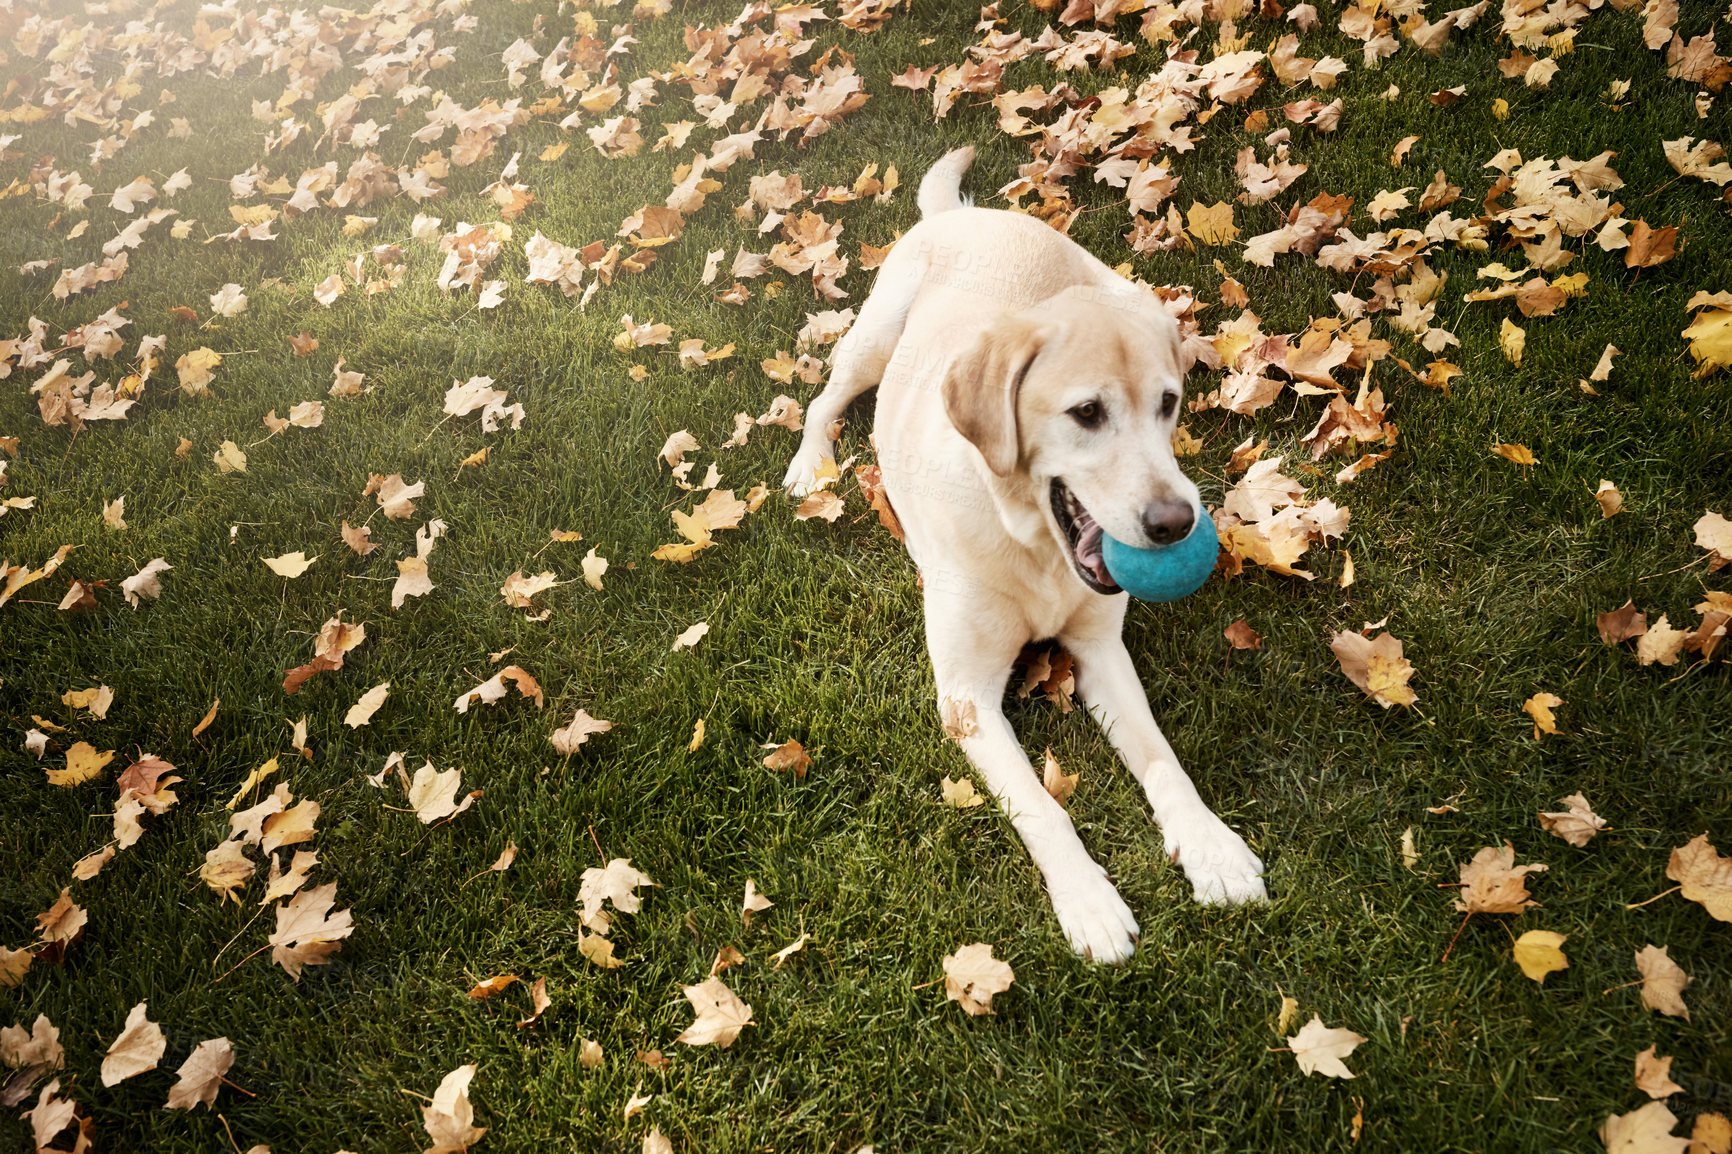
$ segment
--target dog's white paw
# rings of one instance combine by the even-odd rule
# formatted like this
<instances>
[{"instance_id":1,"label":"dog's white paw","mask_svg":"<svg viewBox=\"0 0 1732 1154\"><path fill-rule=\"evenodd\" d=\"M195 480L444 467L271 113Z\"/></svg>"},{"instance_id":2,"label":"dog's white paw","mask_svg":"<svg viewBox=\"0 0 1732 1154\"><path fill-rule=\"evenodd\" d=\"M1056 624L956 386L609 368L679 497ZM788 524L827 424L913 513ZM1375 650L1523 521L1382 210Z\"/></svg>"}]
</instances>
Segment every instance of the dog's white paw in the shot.
<instances>
[{"instance_id":1,"label":"dog's white paw","mask_svg":"<svg viewBox=\"0 0 1732 1154\"><path fill-rule=\"evenodd\" d=\"M1133 953L1140 930L1134 916L1104 872L1092 861L1059 884L1049 884L1049 893L1060 925L1075 951L1083 957L1098 963L1115 963L1127 960Z\"/></svg>"},{"instance_id":2,"label":"dog's white paw","mask_svg":"<svg viewBox=\"0 0 1732 1154\"><path fill-rule=\"evenodd\" d=\"M1171 829L1164 831L1168 852L1185 871L1194 888L1194 899L1202 904L1235 905L1268 900L1263 878L1264 866L1240 836L1213 815L1190 822L1184 829Z\"/></svg>"},{"instance_id":3,"label":"dog's white paw","mask_svg":"<svg viewBox=\"0 0 1732 1154\"><path fill-rule=\"evenodd\" d=\"M816 484L818 471L825 460L833 460L831 451L824 445L802 445L792 460L783 480L783 487L792 498L801 499L808 495Z\"/></svg>"}]
</instances>

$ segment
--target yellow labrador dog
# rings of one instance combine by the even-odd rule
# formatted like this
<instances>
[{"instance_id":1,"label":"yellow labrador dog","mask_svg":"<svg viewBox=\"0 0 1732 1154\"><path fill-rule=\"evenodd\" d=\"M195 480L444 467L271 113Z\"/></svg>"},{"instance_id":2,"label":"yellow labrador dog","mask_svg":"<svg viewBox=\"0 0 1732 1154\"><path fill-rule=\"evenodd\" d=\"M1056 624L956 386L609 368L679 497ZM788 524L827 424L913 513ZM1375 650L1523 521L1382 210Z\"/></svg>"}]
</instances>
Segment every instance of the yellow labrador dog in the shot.
<instances>
[{"instance_id":1,"label":"yellow labrador dog","mask_svg":"<svg viewBox=\"0 0 1732 1154\"><path fill-rule=\"evenodd\" d=\"M1199 902L1229 904L1265 899L1261 860L1204 803L1158 727L1120 633L1129 598L1114 584L1102 560L1101 533L1138 547L1182 540L1202 513L1197 488L1178 468L1170 445L1184 378L1178 328L1151 295L1124 280L1072 241L1027 215L964 206L958 187L974 153L966 147L946 155L926 174L917 196L923 219L892 250L854 327L837 343L830 382L809 407L803 440L784 481L794 495L804 494L834 448L826 430L863 391L878 386L875 440L884 483L924 582L925 628L942 714L1043 873L1058 920L1076 951L1097 961L1121 961L1133 952L1138 924L1102 868L1089 856L1064 808L1047 794L1001 709L1005 686L1020 649L1031 640L1057 638L1074 657L1077 691L1144 789L1171 856L1185 869Z\"/></svg>"}]
</instances>

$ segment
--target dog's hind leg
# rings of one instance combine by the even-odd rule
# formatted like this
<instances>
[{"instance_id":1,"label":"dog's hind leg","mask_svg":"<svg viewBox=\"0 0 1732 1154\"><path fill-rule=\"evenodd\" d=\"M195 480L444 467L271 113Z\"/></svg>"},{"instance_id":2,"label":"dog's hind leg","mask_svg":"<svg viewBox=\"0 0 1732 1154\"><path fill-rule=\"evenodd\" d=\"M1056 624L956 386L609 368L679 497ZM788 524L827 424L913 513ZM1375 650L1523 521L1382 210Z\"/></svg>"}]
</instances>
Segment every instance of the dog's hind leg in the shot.
<instances>
[{"instance_id":1,"label":"dog's hind leg","mask_svg":"<svg viewBox=\"0 0 1732 1154\"><path fill-rule=\"evenodd\" d=\"M1201 798L1154 719L1146 695L1121 636L1123 606L1106 606L1090 615L1094 620L1062 632L1059 640L1075 659L1076 691L1143 788L1170 855L1186 871L1197 901L1210 904L1236 904L1267 899L1262 863L1238 834L1223 823Z\"/></svg>"},{"instance_id":2,"label":"dog's hind leg","mask_svg":"<svg viewBox=\"0 0 1732 1154\"><path fill-rule=\"evenodd\" d=\"M894 251L882 267L872 291L853 327L839 340L834 351L829 382L806 410L802 442L786 473L783 484L792 497L807 495L823 462L833 460L834 444L828 429L860 395L879 384L895 352L926 269L917 254Z\"/></svg>"},{"instance_id":3,"label":"dog's hind leg","mask_svg":"<svg viewBox=\"0 0 1732 1154\"><path fill-rule=\"evenodd\" d=\"M1119 962L1131 957L1139 930L1135 918L1100 865L1087 853L1065 809L1044 789L1002 709L1004 689L1022 638L1020 615L1012 611L995 612L990 598L947 588L946 575L927 568L926 631L944 723L1019 834L1041 872L1061 928L1078 954L1098 962Z\"/></svg>"}]
</instances>

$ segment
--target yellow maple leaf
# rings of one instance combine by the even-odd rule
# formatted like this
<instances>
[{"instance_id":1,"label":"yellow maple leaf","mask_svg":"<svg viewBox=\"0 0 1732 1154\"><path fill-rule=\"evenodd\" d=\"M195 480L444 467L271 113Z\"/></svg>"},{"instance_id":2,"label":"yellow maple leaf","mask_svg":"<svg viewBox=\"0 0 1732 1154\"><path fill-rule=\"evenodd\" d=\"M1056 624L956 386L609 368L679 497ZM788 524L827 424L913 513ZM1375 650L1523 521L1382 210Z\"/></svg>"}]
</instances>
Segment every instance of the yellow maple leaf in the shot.
<instances>
[{"instance_id":1,"label":"yellow maple leaf","mask_svg":"<svg viewBox=\"0 0 1732 1154\"><path fill-rule=\"evenodd\" d=\"M1231 203L1222 201L1210 207L1195 201L1187 213L1187 231L1197 240L1206 245L1225 245L1238 237L1240 231L1233 221L1233 209Z\"/></svg>"},{"instance_id":2,"label":"yellow maple leaf","mask_svg":"<svg viewBox=\"0 0 1732 1154\"><path fill-rule=\"evenodd\" d=\"M1545 930L1529 930L1519 937L1514 943L1513 958L1526 976L1538 983L1542 983L1547 974L1568 968L1568 961L1560 947L1567 939L1567 935Z\"/></svg>"},{"instance_id":3,"label":"yellow maple leaf","mask_svg":"<svg viewBox=\"0 0 1732 1154\"><path fill-rule=\"evenodd\" d=\"M86 742L80 741L71 746L67 751L66 758L67 763L64 769L46 771L47 780L52 785L68 787L80 784L94 778L114 757L114 751L99 751Z\"/></svg>"}]
</instances>

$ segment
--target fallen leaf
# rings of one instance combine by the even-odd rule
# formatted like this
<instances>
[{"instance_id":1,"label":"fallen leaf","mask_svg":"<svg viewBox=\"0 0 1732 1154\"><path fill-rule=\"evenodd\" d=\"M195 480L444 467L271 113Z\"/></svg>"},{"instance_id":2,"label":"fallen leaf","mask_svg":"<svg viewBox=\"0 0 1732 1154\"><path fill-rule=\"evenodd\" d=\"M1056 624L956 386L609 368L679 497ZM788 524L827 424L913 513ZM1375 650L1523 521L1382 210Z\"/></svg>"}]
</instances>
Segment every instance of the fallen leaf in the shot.
<instances>
[{"instance_id":1,"label":"fallen leaf","mask_svg":"<svg viewBox=\"0 0 1732 1154\"><path fill-rule=\"evenodd\" d=\"M1709 511L1696 521L1693 527L1696 535L1695 544L1710 552L1709 572L1715 572L1728 565L1732 565L1732 522L1719 513Z\"/></svg>"},{"instance_id":2,"label":"fallen leaf","mask_svg":"<svg viewBox=\"0 0 1732 1154\"><path fill-rule=\"evenodd\" d=\"M1600 505L1602 512L1602 519L1609 518L1622 510L1624 503L1624 497L1611 480L1602 479L1594 495L1596 502Z\"/></svg>"},{"instance_id":3,"label":"fallen leaf","mask_svg":"<svg viewBox=\"0 0 1732 1154\"><path fill-rule=\"evenodd\" d=\"M683 987L683 991L691 1004L696 1016L693 1024L680 1034L675 1040L690 1045L715 1044L723 1048L731 1046L741 1030L752 1023L752 1007L742 1001L717 977L711 977L699 985Z\"/></svg>"},{"instance_id":4,"label":"fallen leaf","mask_svg":"<svg viewBox=\"0 0 1732 1154\"><path fill-rule=\"evenodd\" d=\"M1186 229L1195 239L1206 245L1217 246L1229 243L1237 237L1240 231L1233 221L1233 208L1231 203L1222 201L1208 208L1195 201L1187 213Z\"/></svg>"},{"instance_id":5,"label":"fallen leaf","mask_svg":"<svg viewBox=\"0 0 1732 1154\"><path fill-rule=\"evenodd\" d=\"M1526 874L1548 870L1549 866L1539 863L1515 866L1513 844L1506 842L1502 848L1486 847L1478 850L1471 862L1460 866L1463 887L1455 904L1456 910L1470 914L1479 913L1518 914L1535 905L1526 888Z\"/></svg>"},{"instance_id":6,"label":"fallen leaf","mask_svg":"<svg viewBox=\"0 0 1732 1154\"><path fill-rule=\"evenodd\" d=\"M782 964L795 953L803 950L809 939L809 934L802 933L800 937L789 945L771 955L773 970L779 970Z\"/></svg>"},{"instance_id":7,"label":"fallen leaf","mask_svg":"<svg viewBox=\"0 0 1732 1154\"><path fill-rule=\"evenodd\" d=\"M1668 860L1667 878L1679 882L1683 897L1702 905L1714 919L1724 922L1732 922L1732 859L1720 856L1705 832L1683 846L1672 850Z\"/></svg>"},{"instance_id":8,"label":"fallen leaf","mask_svg":"<svg viewBox=\"0 0 1732 1154\"><path fill-rule=\"evenodd\" d=\"M1356 1077L1343 1061L1360 1044L1368 1040L1364 1037L1346 1028L1326 1028L1319 1017L1315 1015L1296 1035L1287 1039L1302 1072L1306 1074L1318 1073L1330 1077L1350 1079Z\"/></svg>"},{"instance_id":9,"label":"fallen leaf","mask_svg":"<svg viewBox=\"0 0 1732 1154\"><path fill-rule=\"evenodd\" d=\"M1678 1119L1662 1102L1654 1101L1633 1112L1623 1115L1611 1114L1598 1132L1609 1154L1686 1154L1690 1144L1688 1139L1670 1134Z\"/></svg>"},{"instance_id":10,"label":"fallen leaf","mask_svg":"<svg viewBox=\"0 0 1732 1154\"><path fill-rule=\"evenodd\" d=\"M317 556L308 559L301 550L275 557L262 559L265 566L284 578L291 579L299 577L317 560Z\"/></svg>"},{"instance_id":11,"label":"fallen leaf","mask_svg":"<svg viewBox=\"0 0 1732 1154\"><path fill-rule=\"evenodd\" d=\"M958 809L967 809L977 807L984 804L986 799L976 791L971 778L966 777L955 781L946 776L941 779L941 796L945 804Z\"/></svg>"},{"instance_id":12,"label":"fallen leaf","mask_svg":"<svg viewBox=\"0 0 1732 1154\"><path fill-rule=\"evenodd\" d=\"M468 991L467 996L472 999L479 1000L487 999L520 980L517 975L499 975L482 981Z\"/></svg>"},{"instance_id":13,"label":"fallen leaf","mask_svg":"<svg viewBox=\"0 0 1732 1154\"><path fill-rule=\"evenodd\" d=\"M544 707L544 694L538 682L518 665L509 665L500 670L491 678L459 696L454 703L455 710L460 714L466 714L472 704L492 704L505 698L509 694L505 682L510 681L516 685L521 696L534 699L537 709Z\"/></svg>"},{"instance_id":14,"label":"fallen leaf","mask_svg":"<svg viewBox=\"0 0 1732 1154\"><path fill-rule=\"evenodd\" d=\"M580 879L579 902L582 908L580 919L583 926L601 935L607 934L611 926L610 916L602 904L609 901L620 911L628 913L639 912L642 898L635 892L639 887L656 884L649 876L631 866L630 859L614 858L603 868L592 867L585 870Z\"/></svg>"},{"instance_id":15,"label":"fallen leaf","mask_svg":"<svg viewBox=\"0 0 1732 1154\"><path fill-rule=\"evenodd\" d=\"M221 898L239 901L236 891L246 883L256 870L256 865L246 856L241 842L228 840L207 852L204 863L198 871L201 880Z\"/></svg>"},{"instance_id":16,"label":"fallen leaf","mask_svg":"<svg viewBox=\"0 0 1732 1154\"><path fill-rule=\"evenodd\" d=\"M226 1075L235 1060L232 1045L225 1036L200 1042L177 1070L177 1081L169 1092L165 1109L189 1110L202 1103L208 1109L212 1107Z\"/></svg>"},{"instance_id":17,"label":"fallen leaf","mask_svg":"<svg viewBox=\"0 0 1732 1154\"><path fill-rule=\"evenodd\" d=\"M468 1088L478 1068L471 1064L458 1067L443 1078L431 1102L423 1106L423 1125L433 1143L422 1154L457 1154L468 1151L486 1132L486 1128L474 1126L473 1108L468 1096Z\"/></svg>"},{"instance_id":18,"label":"fallen leaf","mask_svg":"<svg viewBox=\"0 0 1732 1154\"><path fill-rule=\"evenodd\" d=\"M459 802L456 797L461 788L461 770L456 768L440 772L428 761L415 774L408 792L409 805L423 825L453 818L471 806L475 799L475 793L464 795Z\"/></svg>"},{"instance_id":19,"label":"fallen leaf","mask_svg":"<svg viewBox=\"0 0 1732 1154\"><path fill-rule=\"evenodd\" d=\"M1387 632L1370 640L1360 633L1341 631L1332 636L1330 647L1336 654L1345 675L1375 701L1386 709L1395 704L1411 707L1417 702L1417 696L1407 683L1416 671L1403 655L1403 643Z\"/></svg>"},{"instance_id":20,"label":"fallen leaf","mask_svg":"<svg viewBox=\"0 0 1732 1154\"><path fill-rule=\"evenodd\" d=\"M1644 1008L1690 1021L1690 1014L1682 999L1682 993L1694 980L1668 956L1668 947L1657 947L1650 944L1635 953L1635 964L1641 977L1641 998Z\"/></svg>"},{"instance_id":21,"label":"fallen leaf","mask_svg":"<svg viewBox=\"0 0 1732 1154\"><path fill-rule=\"evenodd\" d=\"M1049 795L1065 806L1074 793L1081 774L1065 774L1049 747L1045 752L1043 768L1043 786Z\"/></svg>"},{"instance_id":22,"label":"fallen leaf","mask_svg":"<svg viewBox=\"0 0 1732 1154\"><path fill-rule=\"evenodd\" d=\"M558 753L563 756L573 754L592 734L609 732L614 726L614 722L591 717L585 709L579 708L571 721L567 726L553 732L549 739Z\"/></svg>"},{"instance_id":23,"label":"fallen leaf","mask_svg":"<svg viewBox=\"0 0 1732 1154\"><path fill-rule=\"evenodd\" d=\"M593 546L587 552L581 563L583 579L590 587L598 591L603 589L602 579L609 567L608 559L598 556Z\"/></svg>"},{"instance_id":24,"label":"fallen leaf","mask_svg":"<svg viewBox=\"0 0 1732 1154\"><path fill-rule=\"evenodd\" d=\"M1234 650L1260 650L1262 646L1262 638L1248 624L1244 619L1239 619L1222 632Z\"/></svg>"},{"instance_id":25,"label":"fallen leaf","mask_svg":"<svg viewBox=\"0 0 1732 1154\"><path fill-rule=\"evenodd\" d=\"M750 914L770 908L774 905L772 901L756 890L754 879L747 878L742 908L742 922L749 929L750 921Z\"/></svg>"},{"instance_id":26,"label":"fallen leaf","mask_svg":"<svg viewBox=\"0 0 1732 1154\"><path fill-rule=\"evenodd\" d=\"M147 1002L141 1001L130 1010L121 1033L109 1047L101 1065L100 1076L102 1084L107 1087L155 1067L166 1051L167 1039L159 1025L147 1019Z\"/></svg>"},{"instance_id":27,"label":"fallen leaf","mask_svg":"<svg viewBox=\"0 0 1732 1154\"><path fill-rule=\"evenodd\" d=\"M1732 1154L1732 1121L1722 1114L1714 1113L1703 1113L1696 1116L1692 1132L1692 1145L1687 1154Z\"/></svg>"},{"instance_id":28,"label":"fallen leaf","mask_svg":"<svg viewBox=\"0 0 1732 1154\"><path fill-rule=\"evenodd\" d=\"M1542 828L1558 836L1573 846L1584 847L1607 823L1594 812L1583 795L1578 793L1559 799L1566 808L1563 812L1542 812L1538 816Z\"/></svg>"},{"instance_id":29,"label":"fallen leaf","mask_svg":"<svg viewBox=\"0 0 1732 1154\"><path fill-rule=\"evenodd\" d=\"M1531 696L1522 706L1522 710L1531 716L1534 724L1534 740L1539 741L1545 734L1556 735L1557 731L1553 710L1566 702L1554 694L1542 692Z\"/></svg>"},{"instance_id":30,"label":"fallen leaf","mask_svg":"<svg viewBox=\"0 0 1732 1154\"><path fill-rule=\"evenodd\" d=\"M947 998L959 1003L971 1017L994 1013L991 1004L994 995L1008 990L1016 977L1010 964L992 957L993 946L983 943L974 943L960 948L943 959Z\"/></svg>"},{"instance_id":31,"label":"fallen leaf","mask_svg":"<svg viewBox=\"0 0 1732 1154\"><path fill-rule=\"evenodd\" d=\"M671 648L674 652L689 648L694 648L698 643L709 631L710 627L707 623L699 622L689 627L678 635L674 641Z\"/></svg>"},{"instance_id":32,"label":"fallen leaf","mask_svg":"<svg viewBox=\"0 0 1732 1154\"><path fill-rule=\"evenodd\" d=\"M1495 454L1513 463L1524 466L1531 466L1537 463L1532 451L1524 445L1509 443L1495 443L1490 450Z\"/></svg>"},{"instance_id":33,"label":"fallen leaf","mask_svg":"<svg viewBox=\"0 0 1732 1154\"><path fill-rule=\"evenodd\" d=\"M534 1025L551 1005L551 999L547 992L547 978L544 976L536 979L531 988L531 997L532 1009L531 1016L516 1023L519 1029L529 1026Z\"/></svg>"},{"instance_id":34,"label":"fallen leaf","mask_svg":"<svg viewBox=\"0 0 1732 1154\"><path fill-rule=\"evenodd\" d=\"M1671 1057L1660 1058L1656 1055L1657 1046L1650 1046L1636 1055L1634 1065L1634 1081L1636 1086L1654 1100L1661 1100L1673 1094L1682 1093L1685 1088L1670 1079Z\"/></svg>"},{"instance_id":35,"label":"fallen leaf","mask_svg":"<svg viewBox=\"0 0 1732 1154\"><path fill-rule=\"evenodd\" d=\"M781 745L764 747L772 749L771 753L762 760L766 767L776 771L792 770L798 780L805 777L812 760L798 740L791 740Z\"/></svg>"},{"instance_id":36,"label":"fallen leaf","mask_svg":"<svg viewBox=\"0 0 1732 1154\"><path fill-rule=\"evenodd\" d=\"M1659 619L1651 623L1637 641L1636 653L1639 665L1646 666L1657 663L1669 667L1677 663L1689 634L1683 631L1672 628L1666 615L1662 615Z\"/></svg>"},{"instance_id":37,"label":"fallen leaf","mask_svg":"<svg viewBox=\"0 0 1732 1154\"><path fill-rule=\"evenodd\" d=\"M353 932L351 911L345 909L333 915L329 911L335 900L336 882L308 890L303 890L287 903L276 908L277 929L267 941L273 947L271 959L298 982L303 966L328 964L329 955L340 949L342 940Z\"/></svg>"},{"instance_id":38,"label":"fallen leaf","mask_svg":"<svg viewBox=\"0 0 1732 1154\"><path fill-rule=\"evenodd\" d=\"M1515 324L1506 317L1502 320L1499 341L1499 347L1509 361L1516 367L1520 367L1525 347L1526 331Z\"/></svg>"},{"instance_id":39,"label":"fallen leaf","mask_svg":"<svg viewBox=\"0 0 1732 1154\"><path fill-rule=\"evenodd\" d=\"M122 590L132 608L136 610L139 606L141 598L159 599L163 593L158 575L173 568L164 559L159 557L149 562L136 574L122 581Z\"/></svg>"},{"instance_id":40,"label":"fallen leaf","mask_svg":"<svg viewBox=\"0 0 1732 1154\"><path fill-rule=\"evenodd\" d=\"M1543 983L1547 974L1568 968L1568 961L1560 948L1568 936L1545 930L1530 930L1521 935L1514 943L1513 955L1514 959L1525 975L1537 983Z\"/></svg>"},{"instance_id":41,"label":"fallen leaf","mask_svg":"<svg viewBox=\"0 0 1732 1154\"><path fill-rule=\"evenodd\" d=\"M114 751L99 751L86 742L80 741L68 748L66 755L66 768L58 770L50 769L45 771L49 784L64 787L71 787L91 780L113 759Z\"/></svg>"},{"instance_id":42,"label":"fallen leaf","mask_svg":"<svg viewBox=\"0 0 1732 1154\"><path fill-rule=\"evenodd\" d=\"M347 712L344 719L345 724L352 728L367 725L387 698L391 682L387 681L367 690Z\"/></svg>"}]
</instances>

